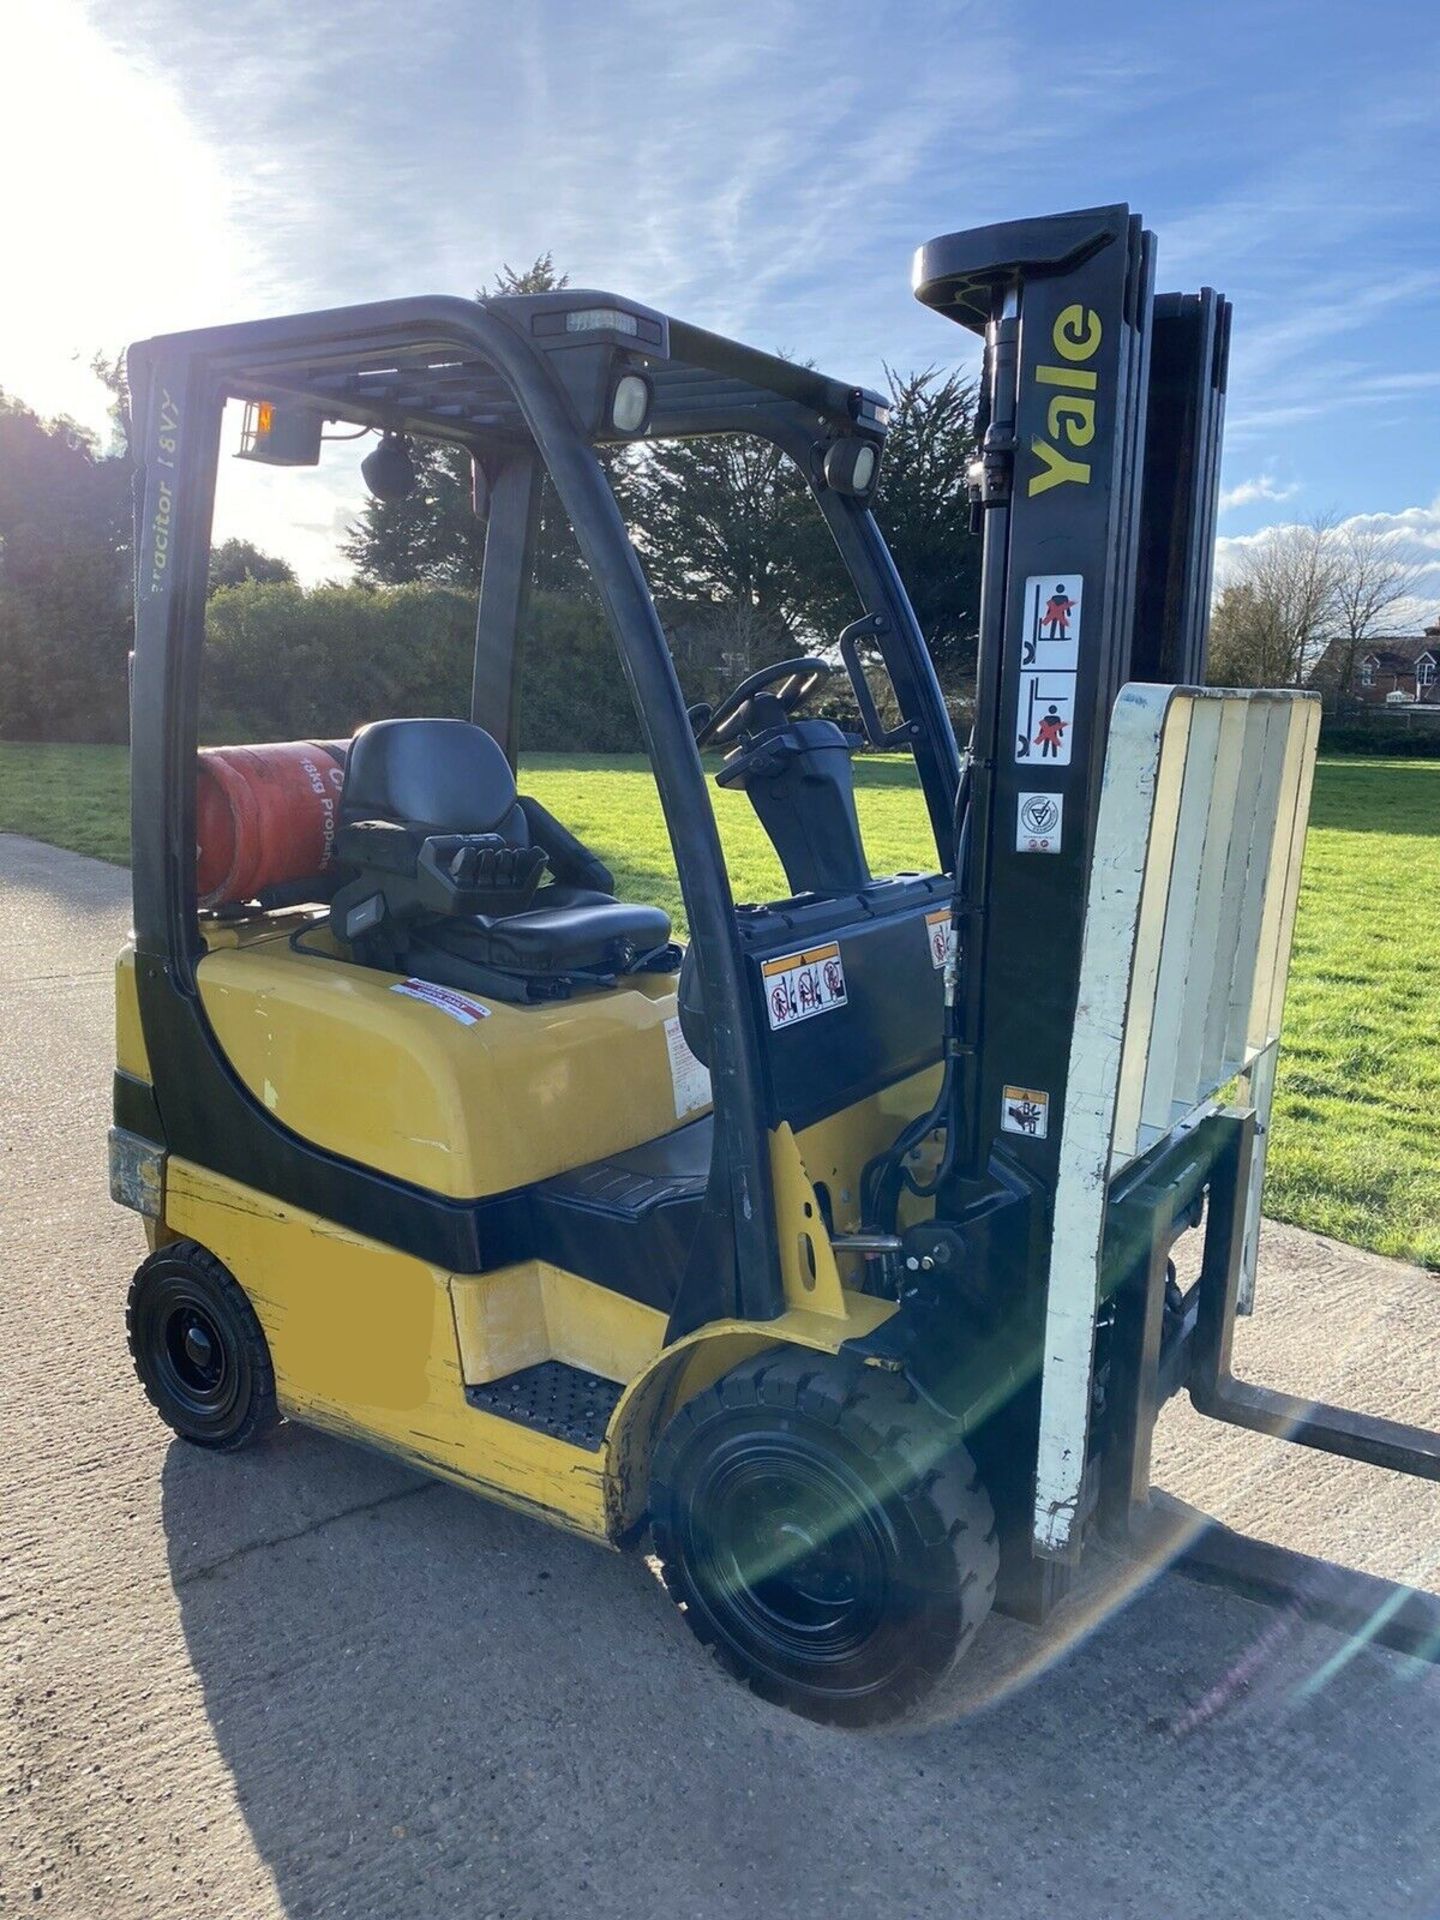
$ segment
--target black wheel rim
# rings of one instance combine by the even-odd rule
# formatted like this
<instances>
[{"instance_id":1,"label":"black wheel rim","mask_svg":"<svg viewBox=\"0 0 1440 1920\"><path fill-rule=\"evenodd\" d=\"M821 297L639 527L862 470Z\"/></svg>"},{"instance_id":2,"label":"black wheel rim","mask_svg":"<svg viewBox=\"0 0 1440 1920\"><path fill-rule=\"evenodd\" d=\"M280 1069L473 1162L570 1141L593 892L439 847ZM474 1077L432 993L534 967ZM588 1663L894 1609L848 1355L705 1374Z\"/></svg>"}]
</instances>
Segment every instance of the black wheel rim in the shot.
<instances>
[{"instance_id":1,"label":"black wheel rim","mask_svg":"<svg viewBox=\"0 0 1440 1920\"><path fill-rule=\"evenodd\" d=\"M172 1378L172 1390L183 1396L197 1409L208 1409L224 1396L227 1367L222 1339L212 1320L203 1310L192 1305L179 1308L167 1316L164 1327L167 1366Z\"/></svg>"},{"instance_id":2,"label":"black wheel rim","mask_svg":"<svg viewBox=\"0 0 1440 1920\"><path fill-rule=\"evenodd\" d=\"M834 1684L840 1670L864 1658L895 1624L897 1542L886 1510L842 1463L789 1437L771 1442L752 1434L711 1456L688 1504L686 1561L720 1630L766 1665Z\"/></svg>"},{"instance_id":3,"label":"black wheel rim","mask_svg":"<svg viewBox=\"0 0 1440 1920\"><path fill-rule=\"evenodd\" d=\"M180 1429L207 1438L223 1436L242 1414L249 1389L247 1368L221 1309L206 1290L186 1274L158 1275L148 1298L139 1331L138 1355L167 1414Z\"/></svg>"}]
</instances>

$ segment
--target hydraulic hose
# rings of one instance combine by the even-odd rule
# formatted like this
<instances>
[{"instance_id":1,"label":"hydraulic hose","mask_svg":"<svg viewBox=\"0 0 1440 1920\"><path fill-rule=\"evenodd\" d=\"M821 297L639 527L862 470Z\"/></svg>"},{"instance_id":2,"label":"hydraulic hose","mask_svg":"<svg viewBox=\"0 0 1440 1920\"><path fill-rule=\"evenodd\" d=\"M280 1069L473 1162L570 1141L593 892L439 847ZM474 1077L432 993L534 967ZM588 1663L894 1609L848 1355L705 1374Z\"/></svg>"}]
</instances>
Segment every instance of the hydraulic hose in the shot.
<instances>
[{"instance_id":1,"label":"hydraulic hose","mask_svg":"<svg viewBox=\"0 0 1440 1920\"><path fill-rule=\"evenodd\" d=\"M957 1150L957 1133L951 1116L956 1062L958 1058L956 960L953 951L947 957L945 975L945 1001L942 1080L931 1108L907 1124L888 1148L865 1165L861 1178L862 1219L882 1233L893 1233L901 1191L908 1190L920 1198L932 1197L952 1169ZM957 885L969 862L971 811L971 758L967 751L956 793L954 841L956 852ZM927 1136L943 1126L946 1141L934 1175L927 1181L918 1181L905 1163L910 1153Z\"/></svg>"}]
</instances>

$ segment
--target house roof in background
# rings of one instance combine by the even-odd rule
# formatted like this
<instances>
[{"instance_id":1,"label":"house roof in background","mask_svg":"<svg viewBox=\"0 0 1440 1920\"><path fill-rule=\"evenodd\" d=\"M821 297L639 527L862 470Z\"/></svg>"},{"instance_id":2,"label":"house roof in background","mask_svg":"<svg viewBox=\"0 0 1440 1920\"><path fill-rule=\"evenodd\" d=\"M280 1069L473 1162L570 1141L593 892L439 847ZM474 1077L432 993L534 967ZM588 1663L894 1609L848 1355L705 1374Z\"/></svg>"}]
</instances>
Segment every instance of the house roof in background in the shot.
<instances>
[{"instance_id":1,"label":"house roof in background","mask_svg":"<svg viewBox=\"0 0 1440 1920\"><path fill-rule=\"evenodd\" d=\"M1440 666L1440 620L1429 625L1422 633L1411 635L1383 635L1359 644L1353 656L1356 667L1370 661L1381 674L1411 676L1418 661L1428 653ZM1349 643L1342 639L1333 639L1328 643L1309 676L1310 684L1321 687L1338 683L1349 657Z\"/></svg>"},{"instance_id":2,"label":"house roof in background","mask_svg":"<svg viewBox=\"0 0 1440 1920\"><path fill-rule=\"evenodd\" d=\"M1384 670L1406 672L1424 655L1440 656L1440 623L1429 627L1420 635L1389 635L1379 636L1364 645L1357 657L1363 660L1370 659Z\"/></svg>"}]
</instances>

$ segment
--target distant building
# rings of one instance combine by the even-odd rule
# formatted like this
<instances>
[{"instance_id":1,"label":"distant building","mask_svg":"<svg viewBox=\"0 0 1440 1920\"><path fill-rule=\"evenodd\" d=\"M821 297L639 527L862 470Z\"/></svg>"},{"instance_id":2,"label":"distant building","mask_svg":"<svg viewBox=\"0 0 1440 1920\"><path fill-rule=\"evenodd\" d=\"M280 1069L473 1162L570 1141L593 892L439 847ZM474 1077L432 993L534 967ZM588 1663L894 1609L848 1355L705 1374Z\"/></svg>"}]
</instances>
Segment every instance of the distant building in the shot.
<instances>
[{"instance_id":1,"label":"distant building","mask_svg":"<svg viewBox=\"0 0 1440 1920\"><path fill-rule=\"evenodd\" d=\"M1356 654L1353 678L1346 697L1351 701L1374 706L1440 705L1440 622L1427 626L1419 636L1386 635L1362 642ZM1335 639L1330 642L1311 675L1311 684L1329 695L1338 693L1349 644Z\"/></svg>"}]
</instances>

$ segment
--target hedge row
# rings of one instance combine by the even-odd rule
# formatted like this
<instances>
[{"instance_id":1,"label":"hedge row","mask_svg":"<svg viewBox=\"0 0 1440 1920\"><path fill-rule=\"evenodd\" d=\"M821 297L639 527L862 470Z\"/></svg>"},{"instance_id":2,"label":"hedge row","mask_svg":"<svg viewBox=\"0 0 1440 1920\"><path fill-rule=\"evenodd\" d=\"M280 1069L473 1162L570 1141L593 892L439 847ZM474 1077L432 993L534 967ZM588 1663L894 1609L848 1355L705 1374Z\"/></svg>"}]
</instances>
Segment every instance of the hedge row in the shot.
<instances>
[{"instance_id":1,"label":"hedge row","mask_svg":"<svg viewBox=\"0 0 1440 1920\"><path fill-rule=\"evenodd\" d=\"M1370 725L1332 725L1322 722L1318 749L1323 753L1390 758L1440 759L1440 727L1421 729L1385 723Z\"/></svg>"},{"instance_id":2,"label":"hedge row","mask_svg":"<svg viewBox=\"0 0 1440 1920\"><path fill-rule=\"evenodd\" d=\"M209 605L202 689L202 737L208 741L342 737L373 718L468 714L474 641L474 598L458 590L412 586L385 589L330 585L308 591L292 583L251 582L217 592ZM519 743L530 750L634 751L640 733L612 640L599 610L581 601L536 594L520 639Z\"/></svg>"},{"instance_id":3,"label":"hedge row","mask_svg":"<svg viewBox=\"0 0 1440 1920\"><path fill-rule=\"evenodd\" d=\"M210 744L241 740L344 737L374 718L468 714L474 641L475 597L456 588L328 586L307 590L296 584L249 581L217 592L209 603L202 687L201 737ZM613 639L599 607L588 601L551 593L535 593L519 640L518 743L522 750L611 753L640 751L641 734ZM688 698L717 697L750 668L731 659L722 627L711 634L679 615L686 629L680 669ZM843 675L832 678L816 708L853 733L861 731L858 711ZM891 724L898 718L891 697L882 699L883 717Z\"/></svg>"}]
</instances>

